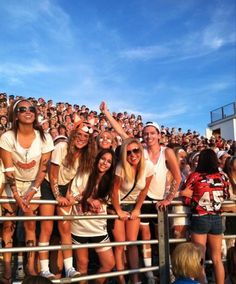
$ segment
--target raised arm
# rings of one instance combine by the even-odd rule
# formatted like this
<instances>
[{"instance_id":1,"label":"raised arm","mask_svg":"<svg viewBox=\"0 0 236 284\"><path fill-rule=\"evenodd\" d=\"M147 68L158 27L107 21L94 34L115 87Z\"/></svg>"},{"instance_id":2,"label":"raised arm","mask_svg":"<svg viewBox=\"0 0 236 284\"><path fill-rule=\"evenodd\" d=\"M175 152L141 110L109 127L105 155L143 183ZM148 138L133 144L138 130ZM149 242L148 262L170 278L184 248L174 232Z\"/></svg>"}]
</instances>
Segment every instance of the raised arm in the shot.
<instances>
[{"instance_id":1,"label":"raised arm","mask_svg":"<svg viewBox=\"0 0 236 284\"><path fill-rule=\"evenodd\" d=\"M104 114L109 121L112 126L115 130L121 137L123 140L129 138L129 137L126 133L122 127L113 117L109 111L105 102L101 102L100 107L101 112Z\"/></svg>"}]
</instances>

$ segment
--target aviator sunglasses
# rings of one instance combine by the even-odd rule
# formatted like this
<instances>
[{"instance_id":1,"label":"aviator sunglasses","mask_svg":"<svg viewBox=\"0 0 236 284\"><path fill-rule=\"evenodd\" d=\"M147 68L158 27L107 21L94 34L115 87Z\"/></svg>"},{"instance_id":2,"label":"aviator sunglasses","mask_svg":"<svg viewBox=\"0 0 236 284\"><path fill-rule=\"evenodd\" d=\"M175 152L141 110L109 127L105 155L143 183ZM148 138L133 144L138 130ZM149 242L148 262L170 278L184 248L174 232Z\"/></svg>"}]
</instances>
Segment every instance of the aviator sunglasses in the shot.
<instances>
[{"instance_id":1,"label":"aviator sunglasses","mask_svg":"<svg viewBox=\"0 0 236 284\"><path fill-rule=\"evenodd\" d=\"M17 108L17 112L22 113L24 113L28 111L32 113L36 113L36 110L34 106L24 107L26 106L21 106Z\"/></svg>"},{"instance_id":2,"label":"aviator sunglasses","mask_svg":"<svg viewBox=\"0 0 236 284\"><path fill-rule=\"evenodd\" d=\"M141 151L140 150L139 148L135 148L131 150L127 150L127 156L130 156L133 152L133 154L137 154Z\"/></svg>"}]
</instances>

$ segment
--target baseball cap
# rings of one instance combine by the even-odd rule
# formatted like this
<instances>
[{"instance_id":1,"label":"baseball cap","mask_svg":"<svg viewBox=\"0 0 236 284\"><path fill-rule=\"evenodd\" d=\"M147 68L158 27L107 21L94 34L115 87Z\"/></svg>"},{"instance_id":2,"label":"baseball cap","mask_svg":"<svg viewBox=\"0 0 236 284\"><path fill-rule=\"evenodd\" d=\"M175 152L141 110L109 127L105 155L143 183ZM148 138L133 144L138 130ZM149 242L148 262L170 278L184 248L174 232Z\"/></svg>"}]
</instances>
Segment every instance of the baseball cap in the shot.
<instances>
[{"instance_id":1,"label":"baseball cap","mask_svg":"<svg viewBox=\"0 0 236 284\"><path fill-rule=\"evenodd\" d=\"M152 126L156 128L159 133L161 132L160 129L160 125L159 127L158 123L154 122L149 122L151 121L147 122L146 123L144 126L144 128L150 126Z\"/></svg>"}]
</instances>

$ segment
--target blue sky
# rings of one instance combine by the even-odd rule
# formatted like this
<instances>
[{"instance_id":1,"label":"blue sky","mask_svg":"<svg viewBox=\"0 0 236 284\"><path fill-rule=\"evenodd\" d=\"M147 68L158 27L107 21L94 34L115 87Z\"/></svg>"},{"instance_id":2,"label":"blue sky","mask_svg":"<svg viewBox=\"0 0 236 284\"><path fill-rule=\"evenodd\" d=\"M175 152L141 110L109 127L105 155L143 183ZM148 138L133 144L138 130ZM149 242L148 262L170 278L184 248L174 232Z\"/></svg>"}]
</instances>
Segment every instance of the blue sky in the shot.
<instances>
[{"instance_id":1,"label":"blue sky","mask_svg":"<svg viewBox=\"0 0 236 284\"><path fill-rule=\"evenodd\" d=\"M185 130L189 129L196 130L203 134L207 125L210 121L210 111L236 100L236 0L230 0L73 0L7 0L0 0L1 15L0 32L0 91L15 95L30 97L52 99L56 102L61 101L86 105L92 109L97 110L100 102L106 100L111 111L125 111L142 115L145 121L152 120L170 127L181 127Z\"/></svg>"}]
</instances>

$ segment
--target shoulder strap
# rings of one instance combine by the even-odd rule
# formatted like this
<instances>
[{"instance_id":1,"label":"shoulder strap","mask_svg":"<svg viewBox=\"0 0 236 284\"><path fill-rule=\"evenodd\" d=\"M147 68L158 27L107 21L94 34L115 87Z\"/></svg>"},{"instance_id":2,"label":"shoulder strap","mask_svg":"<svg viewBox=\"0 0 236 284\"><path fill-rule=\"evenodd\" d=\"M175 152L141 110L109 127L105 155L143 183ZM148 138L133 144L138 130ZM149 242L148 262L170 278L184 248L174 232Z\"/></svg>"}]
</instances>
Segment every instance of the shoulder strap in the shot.
<instances>
[{"instance_id":1,"label":"shoulder strap","mask_svg":"<svg viewBox=\"0 0 236 284\"><path fill-rule=\"evenodd\" d=\"M121 198L121 202L122 201L130 195L130 194L134 189L136 185L137 181L137 173L136 171L135 179L134 183L132 187L129 191L125 196Z\"/></svg>"}]
</instances>

